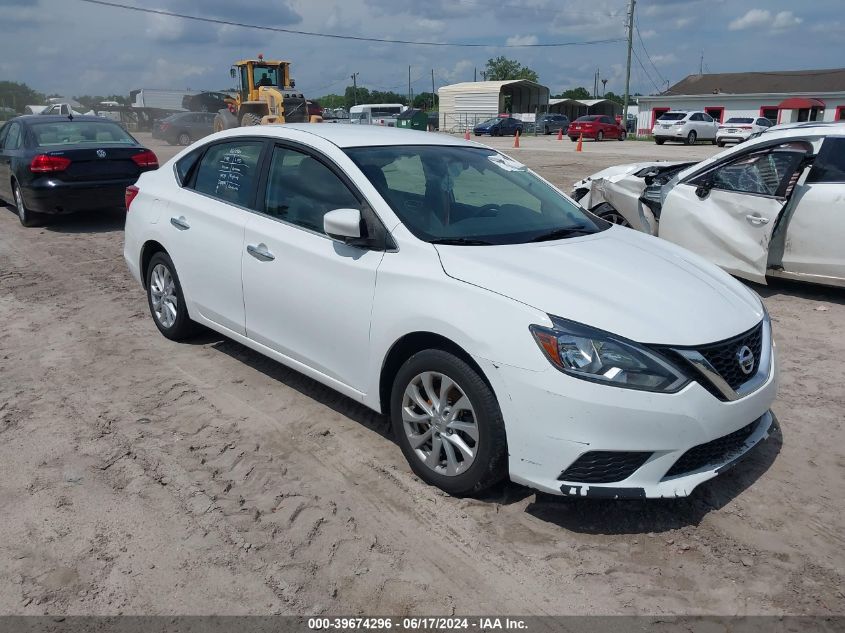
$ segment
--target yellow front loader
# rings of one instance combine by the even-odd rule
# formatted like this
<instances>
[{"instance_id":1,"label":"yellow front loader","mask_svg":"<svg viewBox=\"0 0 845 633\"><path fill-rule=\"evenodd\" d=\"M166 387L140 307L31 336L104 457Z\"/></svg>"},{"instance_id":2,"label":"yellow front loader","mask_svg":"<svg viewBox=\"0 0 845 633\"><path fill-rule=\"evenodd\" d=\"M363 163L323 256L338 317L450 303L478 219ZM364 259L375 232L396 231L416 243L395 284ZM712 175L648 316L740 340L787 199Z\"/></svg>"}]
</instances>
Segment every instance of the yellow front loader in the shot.
<instances>
[{"instance_id":1,"label":"yellow front loader","mask_svg":"<svg viewBox=\"0 0 845 633\"><path fill-rule=\"evenodd\" d=\"M275 123L316 122L322 121L321 116L309 114L308 104L302 93L296 90L294 81L290 77L290 62L265 60L261 54L257 59L243 60L236 62L230 72L232 78L238 80L238 92L237 96L227 100L227 109L220 110L215 118L214 125L214 132L235 127Z\"/></svg>"}]
</instances>

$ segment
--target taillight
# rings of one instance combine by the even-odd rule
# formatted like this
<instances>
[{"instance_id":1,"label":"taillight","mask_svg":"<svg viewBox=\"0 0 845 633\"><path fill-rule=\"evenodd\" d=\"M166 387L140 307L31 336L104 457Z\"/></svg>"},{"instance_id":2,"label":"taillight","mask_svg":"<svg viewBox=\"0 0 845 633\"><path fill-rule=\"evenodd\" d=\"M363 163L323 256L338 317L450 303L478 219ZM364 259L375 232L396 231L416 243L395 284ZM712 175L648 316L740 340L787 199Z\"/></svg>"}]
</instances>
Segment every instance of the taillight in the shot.
<instances>
[{"instance_id":1,"label":"taillight","mask_svg":"<svg viewBox=\"0 0 845 633\"><path fill-rule=\"evenodd\" d=\"M60 156L56 156L41 154L34 157L30 164L30 171L34 173L47 173L58 172L66 170L71 163L70 159Z\"/></svg>"},{"instance_id":2,"label":"taillight","mask_svg":"<svg viewBox=\"0 0 845 633\"><path fill-rule=\"evenodd\" d=\"M159 129L163 131L164 130L168 129L171 127L170 123L164 122L162 122L159 127Z\"/></svg>"},{"instance_id":3,"label":"taillight","mask_svg":"<svg viewBox=\"0 0 845 633\"><path fill-rule=\"evenodd\" d=\"M139 167L146 168L158 168L159 164L156 155L150 150L146 149L136 154L132 155L132 159Z\"/></svg>"},{"instance_id":4,"label":"taillight","mask_svg":"<svg viewBox=\"0 0 845 633\"><path fill-rule=\"evenodd\" d=\"M126 211L129 211L130 206L132 202L137 196L139 192L139 188L134 185L128 186L125 191L125 205Z\"/></svg>"}]
</instances>

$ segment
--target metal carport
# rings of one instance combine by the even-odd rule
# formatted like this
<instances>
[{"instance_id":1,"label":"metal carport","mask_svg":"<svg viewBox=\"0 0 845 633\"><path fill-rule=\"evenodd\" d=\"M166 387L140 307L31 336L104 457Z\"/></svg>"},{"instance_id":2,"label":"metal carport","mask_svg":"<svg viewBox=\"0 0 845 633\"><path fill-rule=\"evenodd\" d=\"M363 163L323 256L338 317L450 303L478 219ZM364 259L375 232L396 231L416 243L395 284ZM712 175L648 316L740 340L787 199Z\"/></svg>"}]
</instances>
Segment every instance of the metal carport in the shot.
<instances>
[{"instance_id":1,"label":"metal carport","mask_svg":"<svg viewBox=\"0 0 845 633\"><path fill-rule=\"evenodd\" d=\"M545 111L549 102L549 90L546 86L527 80L465 82L441 87L438 91L439 101L440 131L462 131L486 119L508 111L515 115L535 113Z\"/></svg>"}]
</instances>

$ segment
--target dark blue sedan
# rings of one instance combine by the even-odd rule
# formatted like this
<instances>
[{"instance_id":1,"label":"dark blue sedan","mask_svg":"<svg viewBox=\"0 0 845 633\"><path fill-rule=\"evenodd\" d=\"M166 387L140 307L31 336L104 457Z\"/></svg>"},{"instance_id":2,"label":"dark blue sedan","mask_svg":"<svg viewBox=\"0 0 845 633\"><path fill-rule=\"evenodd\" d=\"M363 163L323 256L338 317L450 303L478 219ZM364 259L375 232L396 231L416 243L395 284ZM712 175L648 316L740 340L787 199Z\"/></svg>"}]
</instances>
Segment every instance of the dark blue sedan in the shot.
<instances>
[{"instance_id":1,"label":"dark blue sedan","mask_svg":"<svg viewBox=\"0 0 845 633\"><path fill-rule=\"evenodd\" d=\"M115 122L100 117L31 115L17 117L6 122L0 130L0 199L13 205L22 224L27 227L42 224L52 215L83 210L96 210L123 206L127 187L135 183L141 173L158 167L157 157L152 151L142 146L127 132Z\"/></svg>"},{"instance_id":2,"label":"dark blue sedan","mask_svg":"<svg viewBox=\"0 0 845 633\"><path fill-rule=\"evenodd\" d=\"M518 119L506 116L502 116L489 119L475 126L473 129L475 136L487 134L494 136L515 135L518 131L521 136L523 132L523 123Z\"/></svg>"}]
</instances>

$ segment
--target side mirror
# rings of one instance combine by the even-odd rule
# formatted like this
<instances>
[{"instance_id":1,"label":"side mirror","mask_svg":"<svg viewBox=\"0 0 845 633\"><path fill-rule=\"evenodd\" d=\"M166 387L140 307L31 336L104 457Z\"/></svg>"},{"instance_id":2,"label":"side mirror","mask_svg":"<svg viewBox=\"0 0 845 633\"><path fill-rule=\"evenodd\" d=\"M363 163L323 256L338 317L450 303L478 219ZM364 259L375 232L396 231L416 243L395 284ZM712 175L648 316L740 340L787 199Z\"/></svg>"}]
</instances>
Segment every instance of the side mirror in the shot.
<instances>
[{"instance_id":1,"label":"side mirror","mask_svg":"<svg viewBox=\"0 0 845 633\"><path fill-rule=\"evenodd\" d=\"M700 199L706 198L709 194L714 185L714 177L711 175L705 180L700 183L695 190L695 195Z\"/></svg>"},{"instance_id":2,"label":"side mirror","mask_svg":"<svg viewBox=\"0 0 845 633\"><path fill-rule=\"evenodd\" d=\"M349 244L361 240L362 236L362 218L360 210L348 208L340 208L328 212L324 215L323 224L324 231L329 237Z\"/></svg>"}]
</instances>

